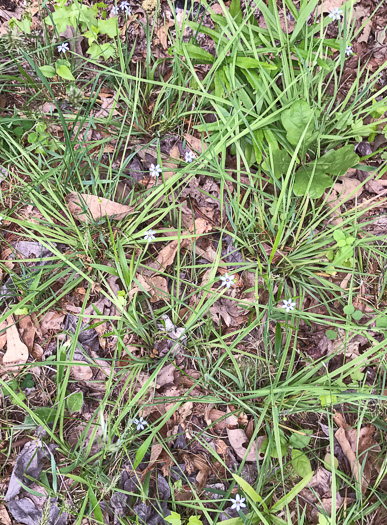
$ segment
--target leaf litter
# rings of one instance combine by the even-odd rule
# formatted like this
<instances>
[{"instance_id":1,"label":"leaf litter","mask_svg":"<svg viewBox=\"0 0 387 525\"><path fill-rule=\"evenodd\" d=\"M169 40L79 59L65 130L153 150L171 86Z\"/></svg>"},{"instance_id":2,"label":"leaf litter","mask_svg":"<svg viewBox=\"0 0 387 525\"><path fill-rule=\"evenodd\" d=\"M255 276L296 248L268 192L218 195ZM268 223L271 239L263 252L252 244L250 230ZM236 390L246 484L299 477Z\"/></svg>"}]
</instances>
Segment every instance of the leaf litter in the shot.
<instances>
[{"instance_id":1,"label":"leaf litter","mask_svg":"<svg viewBox=\"0 0 387 525\"><path fill-rule=\"evenodd\" d=\"M181 196L185 230L181 235L189 237L157 248L140 266L128 295L130 301L137 301L144 291L151 296L151 304L157 309L163 301L162 323L155 323L157 331L153 350L139 338L130 339L133 334L124 334L137 346L126 345L128 359L139 357L153 360L156 365L160 359L168 358L153 381L149 382L146 395L137 403L141 413L154 422L158 422L179 399L181 405L164 424L139 466L134 470L132 458L122 465L114 497L101 502L101 508L107 520L118 524L122 517L135 514L140 523L163 523L169 512L166 502L172 498L166 476L172 476L175 501L192 499L192 484L199 490L212 487L225 493L229 485L228 474L212 458L206 447L214 449L230 469L237 469L243 459L254 464L266 456L260 452L262 442L268 438L263 433L253 440L254 422L251 416L230 414L227 396L223 396L224 403L207 403L205 383L195 361L186 358L192 343L190 334L175 319L166 307L171 296L168 279L158 273L171 271L179 251L202 258L214 266L220 250L219 275L244 262L244 255L226 234L220 243L215 232L208 245L200 238L220 227L228 230L226 207L221 208L221 196L227 205L227 189L222 189L214 178L199 174L190 179ZM103 370L102 384L112 372L116 385L115 393L118 397L131 372L119 376L124 357L115 368L105 334L114 326L114 322L98 319L93 304L101 313L101 317L115 316L115 307L103 298L91 301L86 310L86 316L94 315L93 323L104 322L93 328L89 328L88 316L81 320L81 330L77 341L72 341L82 312L78 302L61 303L61 310L50 310L36 323L32 316L17 317L18 341L31 352L41 350L47 358L58 340L68 351L72 343L76 347L70 373L92 397L96 392L93 383L98 370ZM135 208L122 204L136 185L152 186L143 174L158 154L153 148L140 154L142 145L127 168L126 180L120 182L113 200L93 195L71 193L67 198L69 210L76 220L87 223L90 215L94 221L106 218L123 221L135 212ZM375 427L367 423L358 430L337 419L338 429L335 434L335 453L343 463L347 460L352 476L365 492L370 481L368 450L374 448ZM248 322L251 312L243 306L243 302L267 304L263 292L256 300L254 272L243 272L228 296L218 298L209 311L213 320L222 330L222 336L230 336L229 329L241 326ZM368 343L366 338L351 341L339 349L344 335L339 331L339 342L333 342L326 335L325 326L315 326L310 330L301 324L305 343L298 350L300 356L308 355L312 362L339 352L347 359L357 359L363 352ZM318 519L317 508L323 506L329 514L332 507L332 473L319 465L303 497L312 504L311 520ZM367 196L361 189L350 196L361 183L358 169L356 176L344 177L333 188L328 205L338 206L342 214L349 202L363 204ZM167 148L161 155L166 180L174 175L179 167L182 151L180 145ZM20 255L37 258L31 266L44 266L44 258L53 254L35 242L33 248L30 252L21 245ZM150 381L150 374L140 372L123 394L128 401ZM130 42L134 26L140 27L139 21L146 20L145 12L138 8L123 29L124 37ZM93 115L102 119L115 114L115 100L113 96L102 97L101 109ZM209 144L191 134L183 134L187 145L200 156ZM55 504L44 493L39 503L28 492L25 496L33 502L31 515L40 520L35 512L44 510L46 502L50 502L50 513ZM13 349L12 336L8 335L7 324L0 325L0 349L6 348L3 358ZM85 446L97 428L96 447L91 451L96 454L103 446L101 425L93 424L85 439ZM166 49L167 32L164 26L156 25L156 46ZM282 30L292 32L295 20L281 12L279 20ZM143 479L150 472L147 503L141 496ZM242 471L252 485L256 482L257 472ZM368 40L372 27L368 22L359 40ZM336 498L337 510L346 502L338 491ZM383 53L383 35L377 35L378 52ZM210 272L202 274L202 286L207 285ZM380 191L380 187L370 183L367 190ZM42 493L42 485L30 485L35 490ZM272 248L267 243L264 250L270 255ZM264 17L260 18L259 27L265 27ZM369 16L357 6L362 18ZM94 136L91 132L84 140L91 141ZM191 308L198 302L196 298L188 304ZM167 441L161 445L158 441L160 436ZM83 421L77 431L86 429ZM358 467L364 467L361 480ZM273 326L268 326L269 332L274 336ZM119 337L114 336L113 351ZM114 290L115 295L121 288L117 284ZM228 510L222 517L232 516ZM114 152L115 144L106 153ZM218 5L218 15L224 11ZM278 262L277 253L272 262ZM210 291L218 290L215 284ZM81 133L87 129L79 126Z\"/></svg>"}]
</instances>

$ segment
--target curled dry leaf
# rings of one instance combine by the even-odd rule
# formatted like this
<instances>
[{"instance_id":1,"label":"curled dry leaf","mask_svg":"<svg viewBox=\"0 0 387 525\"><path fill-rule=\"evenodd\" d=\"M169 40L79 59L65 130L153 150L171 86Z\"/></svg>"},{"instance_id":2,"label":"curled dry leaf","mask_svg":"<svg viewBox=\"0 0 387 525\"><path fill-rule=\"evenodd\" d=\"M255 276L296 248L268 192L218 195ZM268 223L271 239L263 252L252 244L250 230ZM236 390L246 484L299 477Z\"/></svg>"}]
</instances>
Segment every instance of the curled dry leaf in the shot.
<instances>
[{"instance_id":1,"label":"curled dry leaf","mask_svg":"<svg viewBox=\"0 0 387 525\"><path fill-rule=\"evenodd\" d=\"M70 372L73 378L80 381L86 381L91 379L93 375L93 372L90 366L86 365L83 361L73 361L80 364L75 364L71 366L71 372Z\"/></svg>"},{"instance_id":2,"label":"curled dry leaf","mask_svg":"<svg viewBox=\"0 0 387 525\"><path fill-rule=\"evenodd\" d=\"M134 211L134 208L100 197L94 195L82 194L78 194L72 191L66 198L69 209L73 217L83 222L88 222L90 213L94 220L97 220L106 216L117 220L121 220Z\"/></svg>"},{"instance_id":3,"label":"curled dry leaf","mask_svg":"<svg viewBox=\"0 0 387 525\"><path fill-rule=\"evenodd\" d=\"M6 352L3 357L3 365L6 369L6 371L16 371L20 370L22 364L26 363L29 355L28 348L21 340L21 339L12 316L7 319L8 327L6 332L7 336L7 348Z\"/></svg>"},{"instance_id":4,"label":"curled dry leaf","mask_svg":"<svg viewBox=\"0 0 387 525\"><path fill-rule=\"evenodd\" d=\"M263 443L267 438L266 436L260 436L254 441L250 444L246 434L244 430L240 429L227 429L227 434L231 445L234 450L239 458L242 459L246 458L246 462L256 462L258 458L258 460L264 460L264 455L260 453L260 449Z\"/></svg>"}]
</instances>

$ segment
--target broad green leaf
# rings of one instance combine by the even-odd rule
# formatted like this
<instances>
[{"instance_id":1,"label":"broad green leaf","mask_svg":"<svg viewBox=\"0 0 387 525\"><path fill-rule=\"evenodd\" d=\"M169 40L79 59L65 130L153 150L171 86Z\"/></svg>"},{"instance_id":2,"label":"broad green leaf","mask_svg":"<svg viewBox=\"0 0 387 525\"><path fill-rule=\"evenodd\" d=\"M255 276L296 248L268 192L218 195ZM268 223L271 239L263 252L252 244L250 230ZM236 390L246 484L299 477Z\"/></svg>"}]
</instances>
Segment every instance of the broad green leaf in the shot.
<instances>
[{"instance_id":1,"label":"broad green leaf","mask_svg":"<svg viewBox=\"0 0 387 525\"><path fill-rule=\"evenodd\" d=\"M324 407L332 405L337 403L337 396L333 394L327 394L325 395L321 395L320 398L321 406Z\"/></svg>"},{"instance_id":2,"label":"broad green leaf","mask_svg":"<svg viewBox=\"0 0 387 525\"><path fill-rule=\"evenodd\" d=\"M69 61L65 59L58 59L56 62L56 68L58 69L59 66L64 65L68 67L69 69L71 65Z\"/></svg>"},{"instance_id":3,"label":"broad green leaf","mask_svg":"<svg viewBox=\"0 0 387 525\"><path fill-rule=\"evenodd\" d=\"M273 164L272 169L275 178L279 179L281 176L286 174L290 164L291 158L287 151L282 149L277 149L272 152L272 160ZM269 169L269 157L267 157L263 166L265 169Z\"/></svg>"},{"instance_id":4,"label":"broad green leaf","mask_svg":"<svg viewBox=\"0 0 387 525\"><path fill-rule=\"evenodd\" d=\"M318 525L331 525L332 523L332 521L327 517L322 514L319 514L318 516L319 518Z\"/></svg>"},{"instance_id":5,"label":"broad green leaf","mask_svg":"<svg viewBox=\"0 0 387 525\"><path fill-rule=\"evenodd\" d=\"M227 88L227 82L225 74L224 68L219 68L215 73L214 77L215 91L215 95L220 98L224 96L225 91Z\"/></svg>"},{"instance_id":6,"label":"broad green leaf","mask_svg":"<svg viewBox=\"0 0 387 525\"><path fill-rule=\"evenodd\" d=\"M279 68L275 65L267 62L260 61L251 57L236 57L235 62L236 66L241 68L244 69L257 68L262 67L269 70L276 70ZM233 58L229 58L229 62L233 62Z\"/></svg>"},{"instance_id":7,"label":"broad green leaf","mask_svg":"<svg viewBox=\"0 0 387 525\"><path fill-rule=\"evenodd\" d=\"M336 331L328 329L325 333L326 333L327 338L333 341L334 340L338 337L338 335Z\"/></svg>"},{"instance_id":8,"label":"broad green leaf","mask_svg":"<svg viewBox=\"0 0 387 525\"><path fill-rule=\"evenodd\" d=\"M177 513L173 511L171 511L171 514L165 518L163 519L168 523L169 523L173 525L180 525L182 524L180 514Z\"/></svg>"},{"instance_id":9,"label":"broad green leaf","mask_svg":"<svg viewBox=\"0 0 387 525\"><path fill-rule=\"evenodd\" d=\"M242 16L241 5L240 0L232 0L230 5L229 12L230 14L239 25L242 21Z\"/></svg>"},{"instance_id":10,"label":"broad green leaf","mask_svg":"<svg viewBox=\"0 0 387 525\"><path fill-rule=\"evenodd\" d=\"M346 305L343 309L344 313L348 315L352 315L354 313L355 309L356 308L352 305Z\"/></svg>"},{"instance_id":11,"label":"broad green leaf","mask_svg":"<svg viewBox=\"0 0 387 525\"><path fill-rule=\"evenodd\" d=\"M38 140L38 134L37 132L33 132L29 134L27 139L30 144L33 144L37 142Z\"/></svg>"},{"instance_id":12,"label":"broad green leaf","mask_svg":"<svg viewBox=\"0 0 387 525\"><path fill-rule=\"evenodd\" d=\"M359 321L363 316L363 314L360 310L356 310L352 315L352 317L355 321Z\"/></svg>"},{"instance_id":13,"label":"broad green leaf","mask_svg":"<svg viewBox=\"0 0 387 525\"><path fill-rule=\"evenodd\" d=\"M25 132L25 129L21 126L19 126L13 129L14 136L15 134L17 137L21 137Z\"/></svg>"},{"instance_id":14,"label":"broad green leaf","mask_svg":"<svg viewBox=\"0 0 387 525\"><path fill-rule=\"evenodd\" d=\"M109 43L106 43L101 45L97 43L93 43L89 48L87 52L91 57L93 59L97 59L101 57L105 60L112 58L115 54L115 50L113 46Z\"/></svg>"},{"instance_id":15,"label":"broad green leaf","mask_svg":"<svg viewBox=\"0 0 387 525\"><path fill-rule=\"evenodd\" d=\"M180 55L184 55L184 48L188 56L192 59L198 60L201 63L214 63L215 57L200 47L193 44L187 43L176 45L172 48Z\"/></svg>"},{"instance_id":16,"label":"broad green leaf","mask_svg":"<svg viewBox=\"0 0 387 525\"><path fill-rule=\"evenodd\" d=\"M112 17L106 20L99 20L98 23L98 30L99 28L101 34L106 34L111 38L118 36L118 26L117 19L116 17Z\"/></svg>"},{"instance_id":17,"label":"broad green leaf","mask_svg":"<svg viewBox=\"0 0 387 525\"><path fill-rule=\"evenodd\" d=\"M324 458L324 466L327 470L332 471L332 455L329 453L327 453ZM339 465L338 459L334 456L333 457L334 468L337 469Z\"/></svg>"},{"instance_id":18,"label":"broad green leaf","mask_svg":"<svg viewBox=\"0 0 387 525\"><path fill-rule=\"evenodd\" d=\"M304 138L306 143L312 134L313 118L314 113L307 102L303 100L300 100L293 103L292 106L281 114L281 121L287 133L287 138L290 143L296 146L308 125L308 130Z\"/></svg>"},{"instance_id":19,"label":"broad green leaf","mask_svg":"<svg viewBox=\"0 0 387 525\"><path fill-rule=\"evenodd\" d=\"M303 429L300 431L307 435L303 435L296 433L292 433L289 440L289 444L293 447L298 448L302 448L306 447L309 443L311 439L313 432L311 429Z\"/></svg>"},{"instance_id":20,"label":"broad green leaf","mask_svg":"<svg viewBox=\"0 0 387 525\"><path fill-rule=\"evenodd\" d=\"M203 525L202 521L196 516L192 516L189 518L188 525Z\"/></svg>"},{"instance_id":21,"label":"broad green leaf","mask_svg":"<svg viewBox=\"0 0 387 525\"><path fill-rule=\"evenodd\" d=\"M54 421L56 416L56 410L50 407L41 407L41 408L34 409L33 414L40 418L40 420L44 422L46 424L48 424ZM36 426L38 425L30 414L27 414L24 421L24 424L30 426Z\"/></svg>"},{"instance_id":22,"label":"broad green leaf","mask_svg":"<svg viewBox=\"0 0 387 525\"><path fill-rule=\"evenodd\" d=\"M380 329L387 329L387 317L386 315L382 315L382 316L377 318L376 323L376 327Z\"/></svg>"},{"instance_id":23,"label":"broad green leaf","mask_svg":"<svg viewBox=\"0 0 387 525\"><path fill-rule=\"evenodd\" d=\"M63 65L60 65L57 70L57 74L62 78L66 79L67 80L75 80L75 79L70 70L67 66Z\"/></svg>"},{"instance_id":24,"label":"broad green leaf","mask_svg":"<svg viewBox=\"0 0 387 525\"><path fill-rule=\"evenodd\" d=\"M26 308L19 308L14 311L14 314L17 315L28 315L28 308L24 307Z\"/></svg>"},{"instance_id":25,"label":"broad green leaf","mask_svg":"<svg viewBox=\"0 0 387 525\"><path fill-rule=\"evenodd\" d=\"M297 473L299 475L303 478L312 472L311 464L308 458L301 450L294 448L291 454L292 457L291 462L294 469Z\"/></svg>"},{"instance_id":26,"label":"broad green leaf","mask_svg":"<svg viewBox=\"0 0 387 525\"><path fill-rule=\"evenodd\" d=\"M315 173L311 184L309 190L309 194L310 198L315 199L321 198L326 188L331 187L333 183L331 178L327 175L323 173ZM305 172L301 167L296 173L294 182L293 191L296 196L302 196L306 194L310 179L310 174Z\"/></svg>"},{"instance_id":27,"label":"broad green leaf","mask_svg":"<svg viewBox=\"0 0 387 525\"><path fill-rule=\"evenodd\" d=\"M233 473L233 477L238 484L241 488L255 503L262 502L262 498L253 488L249 483L239 476Z\"/></svg>"},{"instance_id":28,"label":"broad green leaf","mask_svg":"<svg viewBox=\"0 0 387 525\"><path fill-rule=\"evenodd\" d=\"M47 78L52 78L56 76L56 71L54 67L52 66L46 65L48 66L43 66L39 67L39 69L43 75Z\"/></svg>"},{"instance_id":29,"label":"broad green leaf","mask_svg":"<svg viewBox=\"0 0 387 525\"><path fill-rule=\"evenodd\" d=\"M263 443L261 447L260 452L264 454L267 450L269 446L269 455L273 458L278 458L278 453L276 444L274 439L270 441L269 439L266 439ZM285 437L281 435L280 440L280 449L281 457L282 457L286 454L287 450L287 442Z\"/></svg>"},{"instance_id":30,"label":"broad green leaf","mask_svg":"<svg viewBox=\"0 0 387 525\"><path fill-rule=\"evenodd\" d=\"M346 235L345 234L343 231L339 230L335 230L333 233L333 236L336 242L339 242L341 240L345 240Z\"/></svg>"},{"instance_id":31,"label":"broad green leaf","mask_svg":"<svg viewBox=\"0 0 387 525\"><path fill-rule=\"evenodd\" d=\"M262 160L262 153L264 148L263 141L263 137L264 137L262 129L259 129L251 133L250 135L252 139L257 163L260 164Z\"/></svg>"},{"instance_id":32,"label":"broad green leaf","mask_svg":"<svg viewBox=\"0 0 387 525\"><path fill-rule=\"evenodd\" d=\"M306 487L311 480L313 476L313 470L302 480L297 484L284 496L271 507L271 512L274 513L280 512L287 505L297 496L302 489Z\"/></svg>"},{"instance_id":33,"label":"broad green leaf","mask_svg":"<svg viewBox=\"0 0 387 525\"><path fill-rule=\"evenodd\" d=\"M135 457L134 468L137 468L138 466L141 462L147 451L151 445L153 437L152 433L141 445L138 449Z\"/></svg>"},{"instance_id":34,"label":"broad green leaf","mask_svg":"<svg viewBox=\"0 0 387 525\"><path fill-rule=\"evenodd\" d=\"M80 412L82 408L83 404L83 393L81 392L74 392L67 397L67 407L69 411L69 412L73 413L74 412Z\"/></svg>"}]
</instances>

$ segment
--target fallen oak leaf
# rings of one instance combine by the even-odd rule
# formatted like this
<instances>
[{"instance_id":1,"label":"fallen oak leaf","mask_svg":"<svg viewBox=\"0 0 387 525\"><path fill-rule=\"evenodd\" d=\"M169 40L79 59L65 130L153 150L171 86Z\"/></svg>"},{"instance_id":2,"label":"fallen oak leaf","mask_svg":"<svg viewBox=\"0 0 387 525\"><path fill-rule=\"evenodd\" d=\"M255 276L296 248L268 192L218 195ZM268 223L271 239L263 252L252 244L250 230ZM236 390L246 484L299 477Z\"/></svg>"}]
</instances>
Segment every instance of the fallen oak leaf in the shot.
<instances>
[{"instance_id":1,"label":"fallen oak leaf","mask_svg":"<svg viewBox=\"0 0 387 525\"><path fill-rule=\"evenodd\" d=\"M97 220L106 216L117 220L121 220L134 211L134 207L127 206L104 198L93 195L85 194L78 194L72 191L66 198L69 209L73 217L83 222L87 222L89 219L89 212L94 220Z\"/></svg>"}]
</instances>

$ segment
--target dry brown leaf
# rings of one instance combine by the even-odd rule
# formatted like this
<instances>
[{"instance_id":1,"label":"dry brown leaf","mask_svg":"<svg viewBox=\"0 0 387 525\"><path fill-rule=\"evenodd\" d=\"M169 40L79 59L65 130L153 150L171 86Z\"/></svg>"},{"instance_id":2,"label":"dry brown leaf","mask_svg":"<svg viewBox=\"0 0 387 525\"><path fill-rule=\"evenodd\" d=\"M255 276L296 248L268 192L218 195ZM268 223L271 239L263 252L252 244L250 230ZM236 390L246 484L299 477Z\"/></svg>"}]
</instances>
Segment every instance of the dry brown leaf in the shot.
<instances>
[{"instance_id":1,"label":"dry brown leaf","mask_svg":"<svg viewBox=\"0 0 387 525\"><path fill-rule=\"evenodd\" d=\"M340 8L342 5L346 0L324 0L322 5L318 7L318 14L321 14L321 12L328 13L330 12L336 7Z\"/></svg>"},{"instance_id":2,"label":"dry brown leaf","mask_svg":"<svg viewBox=\"0 0 387 525\"><path fill-rule=\"evenodd\" d=\"M310 519L311 522L316 523L318 519L319 513L316 506L322 504L329 515L332 513L332 503L333 501L331 489L332 481L332 474L327 470L319 466L313 476L312 479L307 486L309 488L304 488L300 493L301 498L312 505L309 509ZM338 491L336 494L336 511L340 508L344 500Z\"/></svg>"},{"instance_id":3,"label":"dry brown leaf","mask_svg":"<svg viewBox=\"0 0 387 525\"><path fill-rule=\"evenodd\" d=\"M7 333L6 331L8 324L6 320L5 320L1 323L0 324L0 350L2 350L6 343L7 339ZM5 330L4 331L4 332L1 331Z\"/></svg>"},{"instance_id":4,"label":"dry brown leaf","mask_svg":"<svg viewBox=\"0 0 387 525\"><path fill-rule=\"evenodd\" d=\"M287 19L282 11L279 14L279 18L280 26L284 33L288 33L289 34L293 32L295 25L295 20ZM261 28L267 29L267 25L263 15L261 16L258 23Z\"/></svg>"},{"instance_id":5,"label":"dry brown leaf","mask_svg":"<svg viewBox=\"0 0 387 525\"><path fill-rule=\"evenodd\" d=\"M163 48L166 49L168 48L168 35L167 28L163 25L161 25L161 26L155 29L155 32L162 45Z\"/></svg>"},{"instance_id":6,"label":"dry brown leaf","mask_svg":"<svg viewBox=\"0 0 387 525\"><path fill-rule=\"evenodd\" d=\"M169 152L169 156L175 159L180 159L180 151L178 146L176 145L174 145Z\"/></svg>"},{"instance_id":7,"label":"dry brown leaf","mask_svg":"<svg viewBox=\"0 0 387 525\"><path fill-rule=\"evenodd\" d=\"M168 364L161 369L157 376L156 381L156 388L158 389L167 384L171 384L174 383L174 373L176 369L176 367L172 364Z\"/></svg>"},{"instance_id":8,"label":"dry brown leaf","mask_svg":"<svg viewBox=\"0 0 387 525\"><path fill-rule=\"evenodd\" d=\"M7 511L4 505L0 504L0 524L3 525L11 525L11 520Z\"/></svg>"},{"instance_id":9,"label":"dry brown leaf","mask_svg":"<svg viewBox=\"0 0 387 525\"><path fill-rule=\"evenodd\" d=\"M93 372L90 366L89 366L82 361L73 361L76 363L80 363L71 366L71 370L70 372L73 378L80 381L86 381L91 379L93 375Z\"/></svg>"},{"instance_id":10,"label":"dry brown leaf","mask_svg":"<svg viewBox=\"0 0 387 525\"><path fill-rule=\"evenodd\" d=\"M334 184L333 188L338 193L338 198L334 205L344 203L350 199L354 199L360 196L364 188L364 187L359 180L355 178L344 177L339 179L339 181ZM329 203L332 204L332 201Z\"/></svg>"},{"instance_id":11,"label":"dry brown leaf","mask_svg":"<svg viewBox=\"0 0 387 525\"><path fill-rule=\"evenodd\" d=\"M59 312L48 311L43 318L40 323L40 328L43 336L47 334L51 330L62 330L62 324L65 318L64 314L60 314Z\"/></svg>"},{"instance_id":12,"label":"dry brown leaf","mask_svg":"<svg viewBox=\"0 0 387 525\"><path fill-rule=\"evenodd\" d=\"M367 490L371 478L372 466L370 451L376 444L373 437L376 428L372 425L367 425L359 430L359 434L355 428L351 428L346 422L344 418L340 413L336 412L334 418L335 422L339 425L339 429L335 432L335 437L339 443L344 454L349 462L353 476L359 482L363 493ZM362 470L362 479L360 479L360 474Z\"/></svg>"},{"instance_id":13,"label":"dry brown leaf","mask_svg":"<svg viewBox=\"0 0 387 525\"><path fill-rule=\"evenodd\" d=\"M29 315L25 316L21 316L18 321L19 331L20 334L30 353L32 351L34 344L35 335L37 332L37 328L34 324L30 316Z\"/></svg>"},{"instance_id":14,"label":"dry brown leaf","mask_svg":"<svg viewBox=\"0 0 387 525\"><path fill-rule=\"evenodd\" d=\"M240 459L244 459L246 457L246 462L255 462L264 458L264 455L259 452L261 447L263 443L267 438L266 436L261 436L251 443L251 446L246 434L244 430L240 429L227 429L227 434L231 445L235 452ZM247 447L249 450L247 454Z\"/></svg>"},{"instance_id":15,"label":"dry brown leaf","mask_svg":"<svg viewBox=\"0 0 387 525\"><path fill-rule=\"evenodd\" d=\"M86 437L84 434L86 428L88 424L87 422L83 422L75 427L71 427L67 440L72 447L78 445L81 435L83 434L81 441L83 450L87 449L90 443L91 439L94 439L90 448L89 456L93 456L100 450L102 441L103 433L102 426L92 423L86 433Z\"/></svg>"},{"instance_id":16,"label":"dry brown leaf","mask_svg":"<svg viewBox=\"0 0 387 525\"><path fill-rule=\"evenodd\" d=\"M42 357L44 352L42 347L37 343L34 343L33 350L32 348L31 354L34 359L38 361L40 361Z\"/></svg>"},{"instance_id":17,"label":"dry brown leaf","mask_svg":"<svg viewBox=\"0 0 387 525\"><path fill-rule=\"evenodd\" d=\"M119 114L119 113L115 108L117 104L117 103L114 97L101 97L102 99L101 108L95 115L96 118L105 118L109 116L113 116Z\"/></svg>"},{"instance_id":18,"label":"dry brown leaf","mask_svg":"<svg viewBox=\"0 0 387 525\"><path fill-rule=\"evenodd\" d=\"M167 161L163 161L162 165L163 169L163 176L165 180L167 180L173 176L175 174L178 167L178 163L169 161L170 160L165 160ZM178 146L174 145L171 149L169 153L169 156L175 159L180 159L180 152Z\"/></svg>"},{"instance_id":19,"label":"dry brown leaf","mask_svg":"<svg viewBox=\"0 0 387 525\"><path fill-rule=\"evenodd\" d=\"M224 15L224 11L222 7L219 3L215 3L209 8L210 12L211 10L216 14L220 15ZM226 5L225 8L226 12L228 9L228 8Z\"/></svg>"},{"instance_id":20,"label":"dry brown leaf","mask_svg":"<svg viewBox=\"0 0 387 525\"><path fill-rule=\"evenodd\" d=\"M27 362L28 356L29 354L27 346L21 341L20 336L15 324L14 320L12 316L10 316L7 321L8 325L7 332L7 348L5 353L3 357L3 365L6 369L6 371L16 371L20 370L21 366L18 366Z\"/></svg>"},{"instance_id":21,"label":"dry brown leaf","mask_svg":"<svg viewBox=\"0 0 387 525\"><path fill-rule=\"evenodd\" d=\"M197 138L187 133L183 135L186 141L187 141L191 148L201 154L202 152L206 150L208 146L207 145L204 141L202 143L202 140Z\"/></svg>"},{"instance_id":22,"label":"dry brown leaf","mask_svg":"<svg viewBox=\"0 0 387 525\"><path fill-rule=\"evenodd\" d=\"M150 276L161 269L165 269L173 263L177 253L178 249L187 248L194 240L194 236L191 240L190 238L180 239L180 246L177 240L172 241L160 251L155 261L151 262L148 266L153 270L146 270L143 274ZM186 236L193 233L197 236L205 233L211 231L212 227L208 222L201 218L195 219L195 224L189 230L182 233L182 236Z\"/></svg>"},{"instance_id":23,"label":"dry brown leaf","mask_svg":"<svg viewBox=\"0 0 387 525\"><path fill-rule=\"evenodd\" d=\"M179 422L180 424L184 423L187 418L192 414L193 406L193 402L185 402L178 410L179 418Z\"/></svg>"},{"instance_id":24,"label":"dry brown leaf","mask_svg":"<svg viewBox=\"0 0 387 525\"><path fill-rule=\"evenodd\" d=\"M211 467L209 466L208 462L203 459L203 458L196 456L195 456L193 461L194 465L194 468L199 470L199 472L196 477L196 479L198 486L198 490L201 490L206 484L208 476L209 475L211 471Z\"/></svg>"},{"instance_id":25,"label":"dry brown leaf","mask_svg":"<svg viewBox=\"0 0 387 525\"><path fill-rule=\"evenodd\" d=\"M70 212L77 219L83 222L88 222L90 213L94 220L97 220L107 216L116 220L124 219L128 215L134 212L134 208L114 202L104 198L86 194L79 194L72 192L66 198Z\"/></svg>"},{"instance_id":26,"label":"dry brown leaf","mask_svg":"<svg viewBox=\"0 0 387 525\"><path fill-rule=\"evenodd\" d=\"M221 439L217 439L215 440L214 440L216 452L220 455L225 455L227 452L228 447L226 443Z\"/></svg>"}]
</instances>

